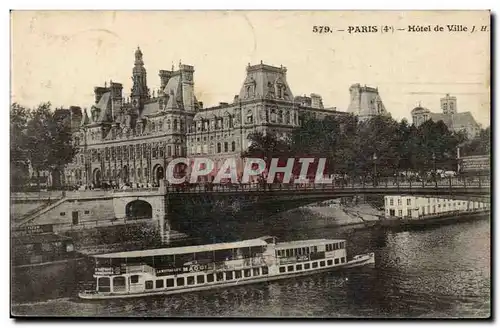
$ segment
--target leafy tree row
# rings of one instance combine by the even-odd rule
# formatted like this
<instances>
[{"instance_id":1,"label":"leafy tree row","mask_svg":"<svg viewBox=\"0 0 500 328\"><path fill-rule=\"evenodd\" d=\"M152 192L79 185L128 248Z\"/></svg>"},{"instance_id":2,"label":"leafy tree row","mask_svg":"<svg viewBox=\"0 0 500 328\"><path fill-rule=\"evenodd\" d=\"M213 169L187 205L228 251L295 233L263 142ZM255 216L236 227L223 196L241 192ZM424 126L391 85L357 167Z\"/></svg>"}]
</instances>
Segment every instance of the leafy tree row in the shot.
<instances>
[{"instance_id":1,"label":"leafy tree row","mask_svg":"<svg viewBox=\"0 0 500 328\"><path fill-rule=\"evenodd\" d=\"M40 172L47 171L51 174L55 185L59 184L59 172L61 172L65 164L71 162L75 154L76 150L72 142L70 119L68 115L59 115L58 110L53 111L49 102L40 104L37 108L29 109L16 103L11 104L10 117L10 142L11 186L16 187L24 186L30 180L29 171L30 165L36 177L40 177Z\"/></svg>"},{"instance_id":2,"label":"leafy tree row","mask_svg":"<svg viewBox=\"0 0 500 328\"><path fill-rule=\"evenodd\" d=\"M482 131L479 137L471 142L467 140L466 134L452 132L442 121L434 122L430 119L418 127L409 124L404 118L400 123L389 117L377 116L369 120L360 122L355 116L350 115L339 117L327 117L321 120L312 118L306 119L300 127L294 129L290 137L284 141L271 134L254 133L249 136L250 144L248 150L243 153L243 157L256 157L265 158L269 166L271 158L303 157L326 158L328 163L326 171L331 174L347 174L357 176L371 176L376 172L376 176L392 176L399 173L406 172L425 174L435 169L456 170L457 164L457 147L472 147L479 152L489 152L489 129Z\"/></svg>"}]
</instances>

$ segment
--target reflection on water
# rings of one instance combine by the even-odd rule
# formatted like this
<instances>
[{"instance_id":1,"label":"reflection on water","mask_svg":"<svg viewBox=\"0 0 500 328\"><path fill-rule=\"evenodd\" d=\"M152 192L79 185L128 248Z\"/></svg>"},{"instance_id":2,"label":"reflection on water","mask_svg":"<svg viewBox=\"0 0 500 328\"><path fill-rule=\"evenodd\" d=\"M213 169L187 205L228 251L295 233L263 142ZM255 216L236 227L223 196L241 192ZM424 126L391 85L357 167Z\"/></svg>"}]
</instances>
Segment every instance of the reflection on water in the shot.
<instances>
[{"instance_id":1,"label":"reflection on water","mask_svg":"<svg viewBox=\"0 0 500 328\"><path fill-rule=\"evenodd\" d=\"M414 231L393 232L329 227L323 224L314 224L314 218L307 218L308 224L290 224L290 217L276 219L272 227L256 224L248 225L253 228L241 229L238 238L248 238L272 233L282 240L309 238L338 237L347 239L350 256L370 251L376 252L376 267L340 272L334 272L274 282L174 295L121 300L93 301L81 301L74 297L53 299L48 301L25 303L14 306L14 313L20 315L121 316L257 316L274 317L279 316L320 317L488 317L490 313L490 228L489 220L480 220ZM317 223L324 219L317 218Z\"/></svg>"}]
</instances>

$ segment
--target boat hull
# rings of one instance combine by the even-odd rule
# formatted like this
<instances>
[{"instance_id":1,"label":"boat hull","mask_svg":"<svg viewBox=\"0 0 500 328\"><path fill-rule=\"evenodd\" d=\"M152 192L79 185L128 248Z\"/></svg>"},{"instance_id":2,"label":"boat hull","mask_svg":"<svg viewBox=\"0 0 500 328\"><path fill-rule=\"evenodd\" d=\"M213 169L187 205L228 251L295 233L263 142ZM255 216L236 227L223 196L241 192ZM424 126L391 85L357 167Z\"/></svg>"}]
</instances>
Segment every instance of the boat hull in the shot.
<instances>
[{"instance_id":1,"label":"boat hull","mask_svg":"<svg viewBox=\"0 0 500 328\"><path fill-rule=\"evenodd\" d=\"M179 289L155 291L127 293L110 293L82 292L78 294L79 298L89 300L120 299L153 296L168 295L199 291L220 288L225 288L238 286L257 283L268 282L285 279L305 276L332 271L336 271L364 266L371 266L375 265L375 258L374 253L367 253L369 254L358 255L355 260L348 261L347 263L324 268L312 269L307 271L299 272L282 273L274 275L238 279L229 281L215 282L208 285L201 285L189 286Z\"/></svg>"}]
</instances>

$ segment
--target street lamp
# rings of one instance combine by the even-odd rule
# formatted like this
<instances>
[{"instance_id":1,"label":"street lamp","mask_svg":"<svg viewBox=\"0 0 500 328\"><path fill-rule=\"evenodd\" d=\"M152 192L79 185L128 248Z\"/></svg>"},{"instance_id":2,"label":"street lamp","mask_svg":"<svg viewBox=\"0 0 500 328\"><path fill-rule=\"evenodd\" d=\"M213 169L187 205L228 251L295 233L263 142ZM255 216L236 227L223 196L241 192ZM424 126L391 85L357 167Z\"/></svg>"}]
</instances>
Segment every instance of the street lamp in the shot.
<instances>
[{"instance_id":1,"label":"street lamp","mask_svg":"<svg viewBox=\"0 0 500 328\"><path fill-rule=\"evenodd\" d=\"M376 182L377 170L376 164L377 156L375 152L373 155L374 168L373 181L374 186L376 186Z\"/></svg>"},{"instance_id":2,"label":"street lamp","mask_svg":"<svg viewBox=\"0 0 500 328\"><path fill-rule=\"evenodd\" d=\"M436 166L436 157L434 152L432 153L433 165L433 173L436 187L437 189L437 183Z\"/></svg>"},{"instance_id":3,"label":"street lamp","mask_svg":"<svg viewBox=\"0 0 500 328\"><path fill-rule=\"evenodd\" d=\"M434 151L432 154L433 163L433 167L434 175L436 175L436 157Z\"/></svg>"}]
</instances>

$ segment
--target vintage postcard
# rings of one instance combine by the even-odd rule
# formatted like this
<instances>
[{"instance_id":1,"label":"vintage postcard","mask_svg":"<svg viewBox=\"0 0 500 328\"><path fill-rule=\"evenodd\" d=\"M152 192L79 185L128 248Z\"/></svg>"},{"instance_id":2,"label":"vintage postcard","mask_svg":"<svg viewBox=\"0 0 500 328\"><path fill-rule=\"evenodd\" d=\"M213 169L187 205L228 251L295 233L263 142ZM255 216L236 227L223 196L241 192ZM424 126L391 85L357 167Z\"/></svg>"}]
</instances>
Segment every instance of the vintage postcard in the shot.
<instances>
[{"instance_id":1,"label":"vintage postcard","mask_svg":"<svg viewBox=\"0 0 500 328\"><path fill-rule=\"evenodd\" d=\"M11 313L13 317L89 317L394 318L487 318L491 317L490 79L491 15L490 11L11 11L10 201Z\"/></svg>"}]
</instances>

